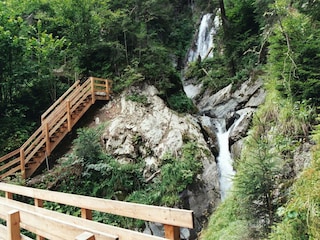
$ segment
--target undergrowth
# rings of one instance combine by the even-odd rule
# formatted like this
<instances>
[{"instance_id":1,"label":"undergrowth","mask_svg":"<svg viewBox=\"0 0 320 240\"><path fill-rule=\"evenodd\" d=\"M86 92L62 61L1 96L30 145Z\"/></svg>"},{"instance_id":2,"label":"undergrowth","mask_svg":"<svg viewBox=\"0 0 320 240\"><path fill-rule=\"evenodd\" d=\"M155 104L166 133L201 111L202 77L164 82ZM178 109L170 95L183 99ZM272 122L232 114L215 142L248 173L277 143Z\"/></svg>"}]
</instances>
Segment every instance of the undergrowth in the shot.
<instances>
[{"instance_id":1,"label":"undergrowth","mask_svg":"<svg viewBox=\"0 0 320 240\"><path fill-rule=\"evenodd\" d=\"M120 200L146 204L159 205L172 207L181 205L179 194L190 184L194 181L196 176L202 170L202 164L200 158L200 153L196 143L190 141L185 143L183 147L181 156L177 157L169 153L166 154L161 161L160 169L153 171L159 171L152 180L147 181L143 175L145 164L142 159L138 159L134 162L130 163L121 163L103 150L99 141L102 128L84 128L78 130L78 136L74 143L74 151L60 160L55 169L47 173L42 182L33 187L42 188L49 188L57 191L103 198ZM124 227L129 228L141 228L145 225L143 221L97 212L93 212L93 219L97 221ZM80 216L80 209L55 203L45 203L45 207L49 209L77 216Z\"/></svg>"}]
</instances>

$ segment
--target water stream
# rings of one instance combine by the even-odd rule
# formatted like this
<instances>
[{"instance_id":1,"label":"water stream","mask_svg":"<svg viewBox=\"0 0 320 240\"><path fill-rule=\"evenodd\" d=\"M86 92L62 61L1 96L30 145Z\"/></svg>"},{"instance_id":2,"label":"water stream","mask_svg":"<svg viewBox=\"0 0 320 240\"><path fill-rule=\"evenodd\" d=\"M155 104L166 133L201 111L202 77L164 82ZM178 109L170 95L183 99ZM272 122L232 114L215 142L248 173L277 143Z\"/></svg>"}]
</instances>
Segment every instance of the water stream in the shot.
<instances>
[{"instance_id":1,"label":"water stream","mask_svg":"<svg viewBox=\"0 0 320 240\"><path fill-rule=\"evenodd\" d=\"M216 129L216 134L217 140L219 147L219 153L217 159L217 165L220 173L219 178L220 187L221 199L224 200L232 186L232 181L235 174L233 167L233 160L229 148L229 139L231 131L236 128L239 123L243 118L244 114L240 114L238 119L226 130L226 118L211 118L209 117L205 118L209 124L214 128L211 129ZM213 14L209 13L202 17L195 46L194 48L189 50L188 57L188 63L195 61L199 58L202 60L206 57L213 57L212 51L213 45L213 38L220 24L220 20L217 15L213 20ZM191 83L188 84L184 84L184 90L189 98L193 99L201 90L202 85L195 85Z\"/></svg>"},{"instance_id":2,"label":"water stream","mask_svg":"<svg viewBox=\"0 0 320 240\"><path fill-rule=\"evenodd\" d=\"M221 199L224 200L229 189L231 188L232 184L232 179L235 174L235 172L232 165L233 163L229 149L229 139L230 129L226 131L225 128L225 121L223 118L223 122L219 121L216 125L217 129L217 137L219 148L219 154L217 160L217 162L220 174L219 179L221 195Z\"/></svg>"},{"instance_id":3,"label":"water stream","mask_svg":"<svg viewBox=\"0 0 320 240\"><path fill-rule=\"evenodd\" d=\"M217 164L219 169L220 175L219 177L221 200L224 200L232 186L233 178L235 174L233 167L233 159L232 159L229 147L229 137L232 130L237 127L237 126L243 119L245 114L241 114L239 118L226 130L226 126L225 119L214 119L215 125L217 129L216 135L219 147L219 154L217 160Z\"/></svg>"}]
</instances>

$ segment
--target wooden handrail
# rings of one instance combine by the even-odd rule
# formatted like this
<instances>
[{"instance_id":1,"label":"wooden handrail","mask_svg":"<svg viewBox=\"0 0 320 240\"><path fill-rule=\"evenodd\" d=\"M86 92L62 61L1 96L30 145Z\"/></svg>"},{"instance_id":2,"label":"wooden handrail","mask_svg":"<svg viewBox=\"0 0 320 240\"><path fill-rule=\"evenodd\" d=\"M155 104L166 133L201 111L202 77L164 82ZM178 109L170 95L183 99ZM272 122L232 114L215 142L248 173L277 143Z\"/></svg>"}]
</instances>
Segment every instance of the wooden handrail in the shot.
<instances>
[{"instance_id":1,"label":"wooden handrail","mask_svg":"<svg viewBox=\"0 0 320 240\"><path fill-rule=\"evenodd\" d=\"M76 81L70 88L41 115L41 125L22 146L18 149L0 158L0 179L13 174L20 170L22 174L22 178L28 178L35 171L35 167L31 169L25 167L34 157L39 151L43 151L40 159L37 163L36 168L46 157L50 156L51 153L64 137L72 128L95 101L97 92L104 92L106 96L97 98L100 100L108 100L109 98L111 83L109 85L110 80L99 78L90 77L87 81L80 85L80 80ZM59 137L54 142L51 138L58 132L60 133ZM59 132L64 124L67 124L66 129L62 133ZM105 86L103 90L100 85L102 81ZM92 99L91 101L87 101L88 97ZM96 86L97 83L100 86Z\"/></svg>"},{"instance_id":2,"label":"wooden handrail","mask_svg":"<svg viewBox=\"0 0 320 240\"><path fill-rule=\"evenodd\" d=\"M90 213L90 217L92 211L96 211L133 218L148 221L160 223L164 225L165 233L166 238L175 240L180 239L180 227L193 228L193 212L190 210L179 209L155 206L110 200L90 197L86 196L70 194L52 191L38 189L14 185L4 183L0 183L0 190L6 193L7 198L13 198L13 194L29 197L35 199L35 205L42 206L43 201L49 201L81 208L82 212ZM108 233L117 235L122 240L121 235L113 229ZM85 214L82 218L87 218ZM135 239L144 239L142 238L132 238ZM126 240L130 238L122 238Z\"/></svg>"},{"instance_id":3,"label":"wooden handrail","mask_svg":"<svg viewBox=\"0 0 320 240\"><path fill-rule=\"evenodd\" d=\"M164 207L152 206L141 204L112 200L96 198L85 196L52 191L45 190L2 183L0 181L0 191L7 192L37 199L78 207L82 209L87 209L118 215L138 219L170 225L189 228L193 228L193 211Z\"/></svg>"},{"instance_id":4,"label":"wooden handrail","mask_svg":"<svg viewBox=\"0 0 320 240\"><path fill-rule=\"evenodd\" d=\"M64 94L49 107L50 108L46 110L41 116L41 120L44 120L53 110L54 109L59 105L60 105L61 102L66 99L69 94L79 85L80 81L81 80L77 80Z\"/></svg>"},{"instance_id":5,"label":"wooden handrail","mask_svg":"<svg viewBox=\"0 0 320 240\"><path fill-rule=\"evenodd\" d=\"M7 238L15 240L20 239L20 227L49 239L63 239L67 240L71 239L75 239L84 232L90 232L95 238L93 239L108 240L118 240L118 236L108 233L108 228L95 222L92 223L90 228L86 226L88 220L74 217L69 218L65 218L64 214L58 213L54 213L43 208L41 212L37 207L32 206L12 200L1 199L0 204L0 218L6 220L7 220L7 229L9 237ZM70 219L75 219L83 224L76 224ZM54 217L60 215L60 218Z\"/></svg>"}]
</instances>

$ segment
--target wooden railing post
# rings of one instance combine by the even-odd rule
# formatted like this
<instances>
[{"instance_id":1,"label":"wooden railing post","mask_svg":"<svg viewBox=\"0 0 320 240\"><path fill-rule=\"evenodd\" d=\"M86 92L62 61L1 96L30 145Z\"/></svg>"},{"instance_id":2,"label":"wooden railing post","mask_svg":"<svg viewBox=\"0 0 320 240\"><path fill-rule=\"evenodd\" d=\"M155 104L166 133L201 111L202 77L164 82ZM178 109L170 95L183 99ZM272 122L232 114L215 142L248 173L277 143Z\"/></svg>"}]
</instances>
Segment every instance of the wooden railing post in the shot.
<instances>
[{"instance_id":1,"label":"wooden railing post","mask_svg":"<svg viewBox=\"0 0 320 240\"><path fill-rule=\"evenodd\" d=\"M94 104L96 99L95 98L95 91L94 78L92 77L90 77L91 85L91 90L92 100L92 104Z\"/></svg>"},{"instance_id":2,"label":"wooden railing post","mask_svg":"<svg viewBox=\"0 0 320 240\"><path fill-rule=\"evenodd\" d=\"M81 208L81 217L85 219L92 220L92 210Z\"/></svg>"},{"instance_id":3,"label":"wooden railing post","mask_svg":"<svg viewBox=\"0 0 320 240\"><path fill-rule=\"evenodd\" d=\"M35 198L34 200L34 204L37 208L38 207L42 208L43 206L43 201L44 200ZM36 235L36 240L45 240L45 238L39 235Z\"/></svg>"},{"instance_id":4,"label":"wooden railing post","mask_svg":"<svg viewBox=\"0 0 320 240\"><path fill-rule=\"evenodd\" d=\"M70 101L71 100L67 99L66 103L67 119L67 123L68 131L69 133L72 129L72 125L71 120L72 122L71 116L70 105Z\"/></svg>"},{"instance_id":5,"label":"wooden railing post","mask_svg":"<svg viewBox=\"0 0 320 240\"><path fill-rule=\"evenodd\" d=\"M20 150L20 161L21 175L22 179L26 179L25 164L25 153L23 147L21 147Z\"/></svg>"},{"instance_id":6,"label":"wooden railing post","mask_svg":"<svg viewBox=\"0 0 320 240\"><path fill-rule=\"evenodd\" d=\"M106 100L109 100L110 96L109 93L110 95L109 88L109 82L106 78L105 82L106 81L105 83L106 87Z\"/></svg>"},{"instance_id":7,"label":"wooden railing post","mask_svg":"<svg viewBox=\"0 0 320 240\"><path fill-rule=\"evenodd\" d=\"M21 239L20 234L20 216L19 211L15 210L11 210L13 211L8 212L7 223L7 228L8 234L7 239L10 240L19 240Z\"/></svg>"},{"instance_id":8,"label":"wooden railing post","mask_svg":"<svg viewBox=\"0 0 320 240\"><path fill-rule=\"evenodd\" d=\"M35 198L34 200L34 204L37 208L38 207L42 208L43 206L43 201L44 200Z\"/></svg>"},{"instance_id":9,"label":"wooden railing post","mask_svg":"<svg viewBox=\"0 0 320 240\"><path fill-rule=\"evenodd\" d=\"M13 193L9 192L6 191L5 194L5 198L9 199L13 199Z\"/></svg>"},{"instance_id":10,"label":"wooden railing post","mask_svg":"<svg viewBox=\"0 0 320 240\"><path fill-rule=\"evenodd\" d=\"M175 226L169 225L164 225L165 234L165 238L173 240L180 240L180 228Z\"/></svg>"},{"instance_id":11,"label":"wooden railing post","mask_svg":"<svg viewBox=\"0 0 320 240\"><path fill-rule=\"evenodd\" d=\"M49 132L49 126L48 122L45 122L44 125L44 132L46 144L46 149L47 155L50 155L51 151L51 146Z\"/></svg>"}]
</instances>

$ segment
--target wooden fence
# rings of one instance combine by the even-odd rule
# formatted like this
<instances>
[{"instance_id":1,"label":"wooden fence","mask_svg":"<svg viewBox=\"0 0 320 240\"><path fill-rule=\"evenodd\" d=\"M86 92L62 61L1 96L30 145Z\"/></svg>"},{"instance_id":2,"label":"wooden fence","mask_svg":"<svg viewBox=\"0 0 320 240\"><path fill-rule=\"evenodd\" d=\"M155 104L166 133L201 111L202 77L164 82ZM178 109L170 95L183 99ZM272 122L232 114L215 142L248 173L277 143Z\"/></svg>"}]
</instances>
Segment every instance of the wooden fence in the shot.
<instances>
[{"instance_id":1,"label":"wooden fence","mask_svg":"<svg viewBox=\"0 0 320 240\"><path fill-rule=\"evenodd\" d=\"M51 191L19 186L4 183L0 183L0 191L5 192L5 197L0 197L0 219L6 220L6 227L0 224L0 236L8 236L1 239L15 240L20 239L31 240L28 237L21 235L20 230L22 228L37 234L37 240L52 239L63 240L76 239L80 240L89 239L99 239L154 240L167 239L180 240L180 227L193 229L193 212L189 210L171 208L154 206L111 200L95 198L86 196L76 195ZM140 232L117 227L92 221L92 211L96 211L163 224L165 232L165 238L144 234ZM80 208L82 218L75 217L42 208L44 201L54 202ZM15 195L19 195L31 198L34 202L34 206L13 200Z\"/></svg>"},{"instance_id":2,"label":"wooden fence","mask_svg":"<svg viewBox=\"0 0 320 240\"><path fill-rule=\"evenodd\" d=\"M77 80L41 117L41 125L25 143L18 149L0 158L0 180L21 171L22 178L27 178L31 176L44 161L47 160L51 153L68 133L72 130L72 128L79 120L96 100L109 100L111 91L111 81L106 79L90 77L82 84Z\"/></svg>"}]
</instances>

